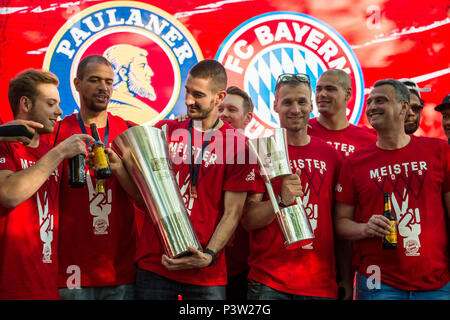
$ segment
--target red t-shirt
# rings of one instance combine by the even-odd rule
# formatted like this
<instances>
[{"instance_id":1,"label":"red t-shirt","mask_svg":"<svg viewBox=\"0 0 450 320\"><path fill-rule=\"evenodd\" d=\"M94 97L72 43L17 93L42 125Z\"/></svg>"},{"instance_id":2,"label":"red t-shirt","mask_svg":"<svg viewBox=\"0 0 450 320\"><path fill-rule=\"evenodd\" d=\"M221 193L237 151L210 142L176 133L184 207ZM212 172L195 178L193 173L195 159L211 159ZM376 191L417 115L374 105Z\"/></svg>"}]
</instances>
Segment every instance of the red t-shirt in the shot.
<instances>
[{"instance_id":1,"label":"red t-shirt","mask_svg":"<svg viewBox=\"0 0 450 320\"><path fill-rule=\"evenodd\" d=\"M440 288L449 282L449 262L445 214L443 205L442 194L450 191L450 148L444 141L437 139L411 136L411 140L405 147L395 150L382 150L374 144L364 148L347 158L343 165L336 191L336 200L348 204L355 206L354 221L365 224L373 214L383 214L385 192L390 192L392 212L397 219L397 234L398 248L394 250L382 250L382 238L376 237L358 241L359 272L366 276L372 275L370 266L378 266L381 271L381 281L403 290L432 290Z\"/></svg>"},{"instance_id":2,"label":"red t-shirt","mask_svg":"<svg viewBox=\"0 0 450 320\"><path fill-rule=\"evenodd\" d=\"M194 229L203 248L206 247L222 216L224 208L223 197L224 191L245 192L254 190L254 166L247 163L247 150L245 146L246 137L225 122L221 128L214 131L210 143L205 150L199 174L197 187L198 199L190 198L190 186L191 182L189 160L187 149L189 145L188 120L181 122L170 120L162 120L154 126L160 128L167 123L169 145L174 171L189 215ZM153 272L170 279L180 282L198 285L226 285L227 279L225 257L222 250L217 253L217 264L210 267L178 271L169 271L161 263L161 258L164 252L150 217L146 215L137 251L137 262L139 268ZM197 156L202 147L206 135L194 129L194 155Z\"/></svg>"},{"instance_id":3,"label":"red t-shirt","mask_svg":"<svg viewBox=\"0 0 450 320\"><path fill-rule=\"evenodd\" d=\"M13 209L0 207L0 299L59 299L59 293L57 287L58 253L58 203L61 167L59 166L33 196L23 202ZM7 170L18 172L32 166L52 148L45 141L41 140L38 148L30 148L19 143L0 143L0 170Z\"/></svg>"},{"instance_id":4,"label":"red t-shirt","mask_svg":"<svg viewBox=\"0 0 450 320\"><path fill-rule=\"evenodd\" d=\"M249 269L248 263L249 249L249 233L244 229L240 223L239 223L232 237L228 243L225 249L226 261L228 277L235 276L241 274Z\"/></svg>"},{"instance_id":5,"label":"red t-shirt","mask_svg":"<svg viewBox=\"0 0 450 320\"><path fill-rule=\"evenodd\" d=\"M75 265L80 268L81 280L81 287L100 286L111 286L123 284L134 283L135 269L134 262L137 237L136 227L134 221L134 205L114 175L105 180L105 194L95 192L95 180L94 173L86 167L86 186L82 188L70 188L68 181L68 161L66 160L63 168L60 204L60 233L59 252L60 260L58 285L66 288L68 279L74 272L68 272L68 266ZM57 144L75 133L82 133L75 113L62 120L57 139ZM128 128L127 123L121 118L108 113L109 129L108 148L115 137ZM100 138L104 140L105 128L98 128ZM86 133L91 134L90 128L86 125ZM53 135L50 139L52 145L55 138ZM54 133L58 132L56 127Z\"/></svg>"},{"instance_id":6,"label":"red t-shirt","mask_svg":"<svg viewBox=\"0 0 450 320\"><path fill-rule=\"evenodd\" d=\"M333 208L333 192L342 160L341 155L333 148L318 138L312 137L310 143L305 146L288 146L289 155L292 172L295 173L297 168L301 169L301 178L303 193L303 204L315 236L312 244L304 246L299 249L286 249L281 231L276 218L267 226L250 233L250 254L249 261L250 269L249 278L255 280L279 291L298 295L337 298L332 208ZM272 184L275 194L281 193L281 179L272 179ZM261 179L258 185L258 191L264 190L261 185Z\"/></svg>"},{"instance_id":7,"label":"red t-shirt","mask_svg":"<svg viewBox=\"0 0 450 320\"><path fill-rule=\"evenodd\" d=\"M309 121L308 134L319 138L325 141L334 147L345 157L351 154L355 151L372 143L377 140L377 136L366 129L350 124L346 128L339 130L330 130L326 128L318 122L317 118L314 118Z\"/></svg>"}]
</instances>

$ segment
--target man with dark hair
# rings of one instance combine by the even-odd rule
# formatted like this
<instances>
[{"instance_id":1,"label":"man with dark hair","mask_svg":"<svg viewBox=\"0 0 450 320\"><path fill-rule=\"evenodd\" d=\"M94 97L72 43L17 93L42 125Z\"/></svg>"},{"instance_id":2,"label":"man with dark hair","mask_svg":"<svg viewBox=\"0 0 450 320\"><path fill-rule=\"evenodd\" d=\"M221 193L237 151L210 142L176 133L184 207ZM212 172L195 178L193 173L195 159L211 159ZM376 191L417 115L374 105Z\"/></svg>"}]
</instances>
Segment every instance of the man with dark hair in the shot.
<instances>
[{"instance_id":1,"label":"man with dark hair","mask_svg":"<svg viewBox=\"0 0 450 320\"><path fill-rule=\"evenodd\" d=\"M319 116L309 121L310 129L308 129L308 134L312 135L324 140L341 152L344 157L349 155L358 149L370 143L376 141L376 136L365 129L354 125L349 122L347 118L347 106L352 94L351 80L348 74L342 70L336 69L332 69L326 71L320 76L316 86L315 100L319 112Z\"/></svg>"},{"instance_id":2,"label":"man with dark hair","mask_svg":"<svg viewBox=\"0 0 450 320\"><path fill-rule=\"evenodd\" d=\"M409 89L410 93L410 108L407 117L405 121L405 132L408 134L413 134L419 128L421 116L421 112L423 108L425 102L421 98L420 92L425 92L430 91L430 89L420 88L418 86L415 82L409 79L404 78L399 80L402 83Z\"/></svg>"},{"instance_id":3,"label":"man with dark hair","mask_svg":"<svg viewBox=\"0 0 450 320\"><path fill-rule=\"evenodd\" d=\"M95 179L94 170L86 169L86 185L81 188L70 188L68 181L68 162L64 162L60 203L62 211L60 223L60 245L59 249L60 261L58 284L60 288L61 298L73 300L134 299L134 283L135 273L134 260L137 234L134 219L134 205L131 197L121 183L120 167L115 171L116 154L108 148L113 140L130 126L129 122L106 111L112 94L113 78L113 68L107 59L102 56L94 55L82 59L77 70L77 77L73 80L80 97L80 112L68 116L58 123L58 127L54 135L48 140L57 145L61 141L74 133L91 133L90 124L96 123L101 140L107 149L113 175L109 178L99 181ZM104 187L103 193L100 186Z\"/></svg>"},{"instance_id":4,"label":"man with dark hair","mask_svg":"<svg viewBox=\"0 0 450 320\"><path fill-rule=\"evenodd\" d=\"M281 127L286 129L289 158L293 174L272 181L274 191L278 198L280 208L295 204L296 197L303 195L303 205L315 236L313 243L292 250L284 246L284 240L271 203L264 195L265 189L264 184L259 183L257 193L250 195L243 218L243 225L250 233L250 255L249 260L250 270L248 278L248 300L303 300L336 299L338 295L335 260L335 240L333 234L333 191L343 157L332 147L320 139L307 134L307 126L312 108L310 80L306 74L281 74L277 81L274 104L274 109L279 115Z\"/></svg>"},{"instance_id":5,"label":"man with dark hair","mask_svg":"<svg viewBox=\"0 0 450 320\"><path fill-rule=\"evenodd\" d=\"M177 299L178 295L185 299L226 299L225 286L227 282L225 257L223 249L231 237L239 221L248 191L253 190L254 177L252 174L253 166L239 162L239 156L246 153L244 136L228 124L219 119L218 108L226 96L226 73L224 67L216 60L203 60L194 66L189 73L185 85L186 94L185 101L189 119L182 122L175 120L163 120L156 124L159 129L166 125L169 145L174 166L174 171L194 229L198 236L203 251L189 248L191 255L173 259L165 255L149 215L145 217L143 230L138 244L137 259L136 293L138 299L163 300ZM173 147L175 143L180 147Z\"/></svg>"},{"instance_id":6,"label":"man with dark hair","mask_svg":"<svg viewBox=\"0 0 450 320\"><path fill-rule=\"evenodd\" d=\"M77 79L83 79L85 75L85 71L88 69L87 66L89 63L94 64L101 64L108 67L113 67L110 61L106 58L100 55L89 55L82 59L79 63L77 67L77 71L76 76Z\"/></svg>"},{"instance_id":7,"label":"man with dark hair","mask_svg":"<svg viewBox=\"0 0 450 320\"><path fill-rule=\"evenodd\" d=\"M442 103L435 107L435 110L441 113L442 115L442 126L446 135L448 139L448 143L450 144L450 94L447 94L444 98L442 102Z\"/></svg>"},{"instance_id":8,"label":"man with dark hair","mask_svg":"<svg viewBox=\"0 0 450 320\"><path fill-rule=\"evenodd\" d=\"M61 167L61 161L79 154L86 154L83 139L93 141L92 137L83 134L71 136L53 149L40 137L53 131L58 117L62 114L59 104L58 79L52 73L36 70L26 70L10 81L8 96L16 120L40 122L41 126L37 126L35 133L27 147L20 143L0 143L0 299L59 299L56 281L58 264L58 224L59 216L58 201Z\"/></svg>"},{"instance_id":9,"label":"man with dark hair","mask_svg":"<svg viewBox=\"0 0 450 320\"><path fill-rule=\"evenodd\" d=\"M449 300L450 296L448 243L446 223L450 217L450 150L445 142L437 138L417 137L405 133L404 126L409 107L410 92L401 82L391 79L376 81L367 101L366 116L377 132L378 141L356 152L344 161L336 190L336 211L335 224L337 235L349 240L356 241L359 249L358 274L356 293L358 299L396 299L403 300L418 299L427 300L440 299ZM391 226L390 220L383 216L385 193L389 194L393 214L397 222L397 228ZM395 250L384 250L382 244L384 237L396 231L396 236L387 238L398 245Z\"/></svg>"}]
</instances>

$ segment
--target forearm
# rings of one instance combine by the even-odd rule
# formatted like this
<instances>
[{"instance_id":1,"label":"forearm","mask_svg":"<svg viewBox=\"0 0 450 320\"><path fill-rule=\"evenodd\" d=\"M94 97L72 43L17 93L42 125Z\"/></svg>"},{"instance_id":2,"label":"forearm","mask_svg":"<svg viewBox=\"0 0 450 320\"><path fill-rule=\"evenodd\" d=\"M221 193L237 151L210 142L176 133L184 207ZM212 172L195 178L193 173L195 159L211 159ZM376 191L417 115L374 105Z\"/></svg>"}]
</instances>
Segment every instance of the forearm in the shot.
<instances>
[{"instance_id":1,"label":"forearm","mask_svg":"<svg viewBox=\"0 0 450 320\"><path fill-rule=\"evenodd\" d=\"M242 213L246 197L246 192L233 192L231 197L228 191L225 194L225 202L224 213L206 247L216 252L218 252L223 249L230 239L234 232L240 220ZM227 195L230 196L227 200Z\"/></svg>"},{"instance_id":2,"label":"forearm","mask_svg":"<svg viewBox=\"0 0 450 320\"><path fill-rule=\"evenodd\" d=\"M37 192L64 158L62 154L56 149L52 149L40 159L35 164L28 168L17 172L13 172L3 177L0 189L0 203L4 206L10 208L14 208Z\"/></svg>"},{"instance_id":3,"label":"forearm","mask_svg":"<svg viewBox=\"0 0 450 320\"><path fill-rule=\"evenodd\" d=\"M126 192L130 198L138 204L141 205L144 203L143 199L137 186L134 182L126 169L122 166L119 170L119 168L110 168L112 169L112 173L115 175L119 182L121 186Z\"/></svg>"},{"instance_id":4,"label":"forearm","mask_svg":"<svg viewBox=\"0 0 450 320\"><path fill-rule=\"evenodd\" d=\"M342 239L355 241L364 239L366 237L363 232L364 224L356 222L350 218L342 217L335 220L336 231L338 238Z\"/></svg>"},{"instance_id":5,"label":"forearm","mask_svg":"<svg viewBox=\"0 0 450 320\"><path fill-rule=\"evenodd\" d=\"M276 216L272 205L271 201L249 201L245 207L242 223L245 229L250 232L267 226L273 221Z\"/></svg>"}]
</instances>

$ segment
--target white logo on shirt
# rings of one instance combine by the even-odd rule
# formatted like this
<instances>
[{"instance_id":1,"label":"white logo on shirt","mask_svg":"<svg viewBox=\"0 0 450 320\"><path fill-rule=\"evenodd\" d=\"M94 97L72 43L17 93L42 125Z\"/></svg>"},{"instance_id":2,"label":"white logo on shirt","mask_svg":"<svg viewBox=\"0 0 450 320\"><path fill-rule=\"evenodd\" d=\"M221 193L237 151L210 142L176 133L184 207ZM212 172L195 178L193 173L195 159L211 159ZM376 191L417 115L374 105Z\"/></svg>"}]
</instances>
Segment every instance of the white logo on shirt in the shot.
<instances>
[{"instance_id":1,"label":"white logo on shirt","mask_svg":"<svg viewBox=\"0 0 450 320\"><path fill-rule=\"evenodd\" d=\"M248 182L251 181L255 181L255 172L253 168L252 170L248 175L245 180Z\"/></svg>"},{"instance_id":2,"label":"white logo on shirt","mask_svg":"<svg viewBox=\"0 0 450 320\"><path fill-rule=\"evenodd\" d=\"M312 232L314 233L317 227L318 211L318 204L315 204L309 203L308 204L311 190L308 183L307 185L306 183L305 190L307 190L305 195L302 200L304 209L311 226ZM313 244L314 243L310 243L310 244L303 246L302 249L314 249Z\"/></svg>"},{"instance_id":3,"label":"white logo on shirt","mask_svg":"<svg viewBox=\"0 0 450 320\"><path fill-rule=\"evenodd\" d=\"M391 194L392 204L393 210L396 216L397 221L398 225L398 231L401 237L403 237L403 246L405 249L405 256L419 256L420 254L419 250L421 245L419 238L419 234L421 233L420 214L418 207L414 209L408 208L409 196L407 193L406 187L403 194L401 208L398 203L394 193Z\"/></svg>"},{"instance_id":4,"label":"white logo on shirt","mask_svg":"<svg viewBox=\"0 0 450 320\"><path fill-rule=\"evenodd\" d=\"M95 235L101 235L108 234L109 220L108 216L111 212L112 198L112 190L107 188L107 184L105 187L105 194L96 192L95 187L92 182L92 179L89 171L87 171L86 178L88 187L90 207L90 213L93 217L93 226Z\"/></svg>"},{"instance_id":5,"label":"white logo on shirt","mask_svg":"<svg viewBox=\"0 0 450 320\"><path fill-rule=\"evenodd\" d=\"M195 198L191 198L190 196L190 192L189 188L191 183L190 180L190 174L188 174L182 184L180 182L180 172L177 172L176 176L176 180L177 180L179 187L181 184L180 190L186 209L189 216L191 216L191 210L192 210Z\"/></svg>"},{"instance_id":6,"label":"white logo on shirt","mask_svg":"<svg viewBox=\"0 0 450 320\"><path fill-rule=\"evenodd\" d=\"M42 250L43 257L42 261L45 263L52 263L51 257L52 251L51 245L53 238L53 229L54 225L53 220L53 215L49 213L48 206L48 201L47 192L45 192L43 198L44 204L43 206L40 199L38 193L36 193L38 212L39 212L40 238L43 243L43 252Z\"/></svg>"},{"instance_id":7,"label":"white logo on shirt","mask_svg":"<svg viewBox=\"0 0 450 320\"><path fill-rule=\"evenodd\" d=\"M1 158L0 159L0 163L2 164L6 163L6 159L3 157Z\"/></svg>"}]
</instances>

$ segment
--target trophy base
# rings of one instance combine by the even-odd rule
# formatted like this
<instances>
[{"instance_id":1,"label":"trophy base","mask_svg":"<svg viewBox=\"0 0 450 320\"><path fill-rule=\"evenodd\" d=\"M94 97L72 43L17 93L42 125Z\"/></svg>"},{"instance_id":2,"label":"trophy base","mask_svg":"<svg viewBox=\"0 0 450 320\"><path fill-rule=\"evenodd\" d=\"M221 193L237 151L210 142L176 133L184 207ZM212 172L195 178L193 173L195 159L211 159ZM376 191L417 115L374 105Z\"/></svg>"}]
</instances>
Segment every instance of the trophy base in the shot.
<instances>
[{"instance_id":1,"label":"trophy base","mask_svg":"<svg viewBox=\"0 0 450 320\"><path fill-rule=\"evenodd\" d=\"M310 226L309 221L301 205L296 204L286 208L284 208L277 213L277 219L283 234L284 240L285 240L284 244L287 249L297 249L312 243L314 236Z\"/></svg>"},{"instance_id":2,"label":"trophy base","mask_svg":"<svg viewBox=\"0 0 450 320\"><path fill-rule=\"evenodd\" d=\"M284 244L287 250L293 250L301 248L312 243L313 241L313 239L303 239L305 240L300 240L292 242L287 242L287 240Z\"/></svg>"},{"instance_id":3,"label":"trophy base","mask_svg":"<svg viewBox=\"0 0 450 320\"><path fill-rule=\"evenodd\" d=\"M174 259L190 256L193 254L190 251L186 250L171 257L169 255L169 257ZM198 249L198 250L202 251L202 248L201 247L196 249Z\"/></svg>"}]
</instances>

